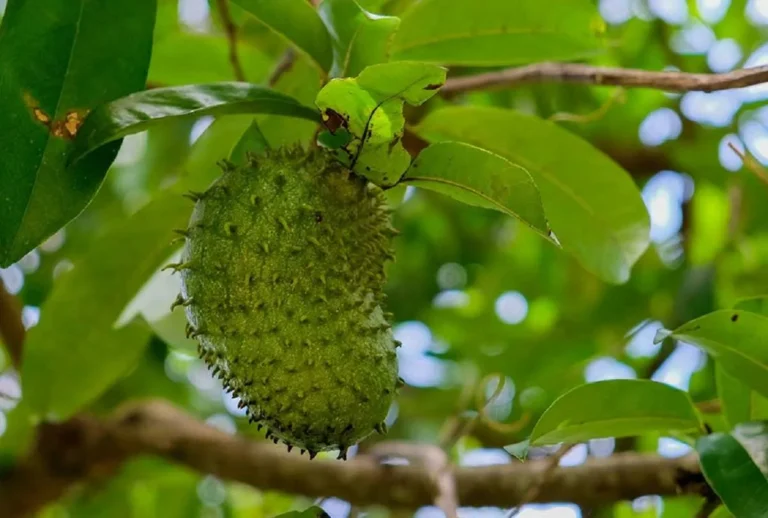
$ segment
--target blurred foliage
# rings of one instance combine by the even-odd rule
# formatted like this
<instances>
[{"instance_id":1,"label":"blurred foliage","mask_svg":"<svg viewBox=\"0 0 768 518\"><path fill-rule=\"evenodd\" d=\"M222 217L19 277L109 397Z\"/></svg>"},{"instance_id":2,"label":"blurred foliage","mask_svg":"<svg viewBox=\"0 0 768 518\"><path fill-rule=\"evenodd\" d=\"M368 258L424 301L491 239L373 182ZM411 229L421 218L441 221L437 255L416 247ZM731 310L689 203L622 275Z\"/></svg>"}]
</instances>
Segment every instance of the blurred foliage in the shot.
<instances>
[{"instance_id":1,"label":"blurred foliage","mask_svg":"<svg viewBox=\"0 0 768 518\"><path fill-rule=\"evenodd\" d=\"M389 438L436 442L450 416L482 417L471 436L460 439L450 454L460 462L489 451L506 455L500 447L528 439L540 415L560 396L585 382L616 378L652 378L685 390L697 404L719 398L722 412L700 416L719 433L718 440L748 458L727 430L740 422L768 417L765 399L696 348L670 340L654 345L657 329L675 329L692 320L768 293L768 185L744 168L727 141L768 163L768 116L765 90L753 88L713 93L671 94L653 90L627 90L617 99L613 89L569 84L534 84L493 91L472 92L450 100L437 96L420 107L406 107L406 127L415 127L430 114L451 104L514 109L546 119L555 114L600 114L595 119L558 121L557 126L585 139L632 175L650 214L652 245L641 255L625 284L608 284L520 221L422 188L394 189L397 261L389 267L388 303L395 316L402 375L407 384L389 418ZM127 137L100 190L80 216L1 273L5 284L23 300L28 326L41 322L31 335L44 346L35 353L59 357L70 377L81 369L110 371L118 379L93 400L85 396L47 408L65 415L85 404L92 413L107 414L123 403L141 398L162 397L221 428L262 439L204 367L184 333L184 319L167 311L178 290L178 279L158 272L159 260L173 253L171 230L185 220L173 185L202 187L219 173L215 161L228 155L254 119L269 146L309 145L317 126L310 121L264 114L255 116L184 117ZM559 47L525 54L534 39L505 56L499 42L482 42L494 51L486 63L468 60L457 47L449 76L469 75L536 59L586 56L592 64L649 69L675 68L691 72L721 71L765 61L768 12L755 1L579 1L597 8L606 20L571 32L581 46L565 57ZM312 506L311 501L215 480L162 462L143 459L127 464L117 477L81 489L40 514L45 517L267 517ZM153 87L233 80L227 41L214 0L158 0L153 49L146 82ZM284 65L290 44L251 15L254 0L232 4L244 72L249 82L265 84L275 68ZM32 428L25 400L14 410L18 378L4 358L0 363L0 470L28 445ZM316 50L306 41L271 87L311 107L329 69L331 44ZM657 499L645 508L638 502L597 510L594 517L691 517L702 504L696 499ZM636 450L678 455L691 450L650 427L630 445ZM144 265L140 278L99 279L100 258ZM399 17L413 8L414 0L358 0L359 7L373 13ZM416 47L413 23L396 40L397 53L422 59L430 49ZM533 153L543 160L570 161L558 145L542 140ZM68 355L79 348L99 349L99 361L90 366L68 362ZM600 172L570 162L572 176L589 184ZM123 348L124 329L114 329L118 317L141 328ZM76 301L77 289L87 290L89 282L98 288L98 299ZM330 500L322 504L334 518L347 512L341 502ZM463 31L469 16L457 11L446 22ZM495 386L496 374L508 381L499 395L483 409ZM102 239L108 229L120 227L129 237ZM45 321L58 304L66 321ZM67 391L50 380L51 399ZM755 348L765 350L765 335L754 336ZM612 194L595 187L594 198L609 199ZM441 26L428 26L432 38L441 38ZM739 311L764 312L763 302ZM31 366L31 377L51 377ZM595 53L595 26L603 44ZM143 247L137 235L153 242ZM563 15L565 27L576 20Z\"/></svg>"}]
</instances>

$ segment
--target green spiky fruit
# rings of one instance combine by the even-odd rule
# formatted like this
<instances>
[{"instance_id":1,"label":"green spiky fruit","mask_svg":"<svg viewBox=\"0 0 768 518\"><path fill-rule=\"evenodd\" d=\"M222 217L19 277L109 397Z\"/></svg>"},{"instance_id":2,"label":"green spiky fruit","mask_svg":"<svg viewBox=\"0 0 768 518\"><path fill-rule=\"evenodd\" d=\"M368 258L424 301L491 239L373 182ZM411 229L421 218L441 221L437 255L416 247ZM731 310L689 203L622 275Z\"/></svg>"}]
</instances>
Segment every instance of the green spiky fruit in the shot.
<instances>
[{"instance_id":1,"label":"green spiky fruit","mask_svg":"<svg viewBox=\"0 0 768 518\"><path fill-rule=\"evenodd\" d=\"M321 152L277 151L251 158L245 166L224 165L225 173L204 193L191 195L197 200L187 231L182 263L174 266L181 271L182 291L178 303L185 305L190 335L198 339L201 356L246 409L251 419L268 428L267 437L311 452L339 449L343 458L347 448L376 430L384 432L383 422L400 381L397 375L395 342L383 305L386 261L394 257L390 239L396 234L389 221L389 213L381 190L342 169Z\"/></svg>"}]
</instances>

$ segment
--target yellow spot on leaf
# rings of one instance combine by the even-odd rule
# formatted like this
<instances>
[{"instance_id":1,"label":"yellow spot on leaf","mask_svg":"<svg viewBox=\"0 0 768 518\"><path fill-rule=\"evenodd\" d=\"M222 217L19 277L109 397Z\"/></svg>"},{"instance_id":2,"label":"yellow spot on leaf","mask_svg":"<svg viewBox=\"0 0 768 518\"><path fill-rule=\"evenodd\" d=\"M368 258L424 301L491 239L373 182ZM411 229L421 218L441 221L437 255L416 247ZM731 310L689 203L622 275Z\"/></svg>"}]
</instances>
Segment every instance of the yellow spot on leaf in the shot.
<instances>
[{"instance_id":1,"label":"yellow spot on leaf","mask_svg":"<svg viewBox=\"0 0 768 518\"><path fill-rule=\"evenodd\" d=\"M33 110L33 114L36 120L37 120L42 123L47 125L49 124L51 119L50 118L44 111L39 108L35 107Z\"/></svg>"}]
</instances>

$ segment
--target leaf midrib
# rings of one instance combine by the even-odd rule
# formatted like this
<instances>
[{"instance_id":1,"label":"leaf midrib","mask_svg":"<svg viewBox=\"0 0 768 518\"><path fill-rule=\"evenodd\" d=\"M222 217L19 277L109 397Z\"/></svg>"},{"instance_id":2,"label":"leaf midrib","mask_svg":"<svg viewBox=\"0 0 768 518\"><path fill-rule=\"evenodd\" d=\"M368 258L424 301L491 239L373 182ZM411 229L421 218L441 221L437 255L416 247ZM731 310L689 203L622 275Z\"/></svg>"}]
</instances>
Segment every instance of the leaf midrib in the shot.
<instances>
[{"instance_id":1,"label":"leaf midrib","mask_svg":"<svg viewBox=\"0 0 768 518\"><path fill-rule=\"evenodd\" d=\"M606 419L590 421L571 426L565 426L561 428L552 429L536 438L531 440L531 445L541 444L539 441L543 438L553 434L575 429L582 428L589 425L602 426L607 426L615 423L619 423L637 421L644 421L654 423L670 422L685 425L678 428L669 426L668 430L680 430L693 428L697 428L698 422L694 415L692 419L687 419L676 417L631 417ZM637 435L641 435L639 431Z\"/></svg>"}]
</instances>

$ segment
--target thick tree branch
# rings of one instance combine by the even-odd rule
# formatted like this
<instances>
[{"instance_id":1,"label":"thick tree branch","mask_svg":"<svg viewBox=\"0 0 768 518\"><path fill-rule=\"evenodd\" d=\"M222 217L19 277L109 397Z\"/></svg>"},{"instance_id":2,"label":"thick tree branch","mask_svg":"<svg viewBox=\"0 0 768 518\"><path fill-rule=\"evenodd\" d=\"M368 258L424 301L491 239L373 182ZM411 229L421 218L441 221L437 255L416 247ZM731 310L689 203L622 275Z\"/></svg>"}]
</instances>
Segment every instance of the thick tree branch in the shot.
<instances>
[{"instance_id":1,"label":"thick tree branch","mask_svg":"<svg viewBox=\"0 0 768 518\"><path fill-rule=\"evenodd\" d=\"M573 63L544 62L471 76L450 78L441 90L442 95L451 95L470 91L512 87L532 83L577 83L607 86L619 86L629 88L648 88L676 92L699 91L709 92L756 85L768 81L768 66L764 66L738 70L720 74L699 74L671 71L649 71L645 70L604 67Z\"/></svg>"},{"instance_id":2,"label":"thick tree branch","mask_svg":"<svg viewBox=\"0 0 768 518\"><path fill-rule=\"evenodd\" d=\"M0 508L8 518L27 516L64 494L72 485L112 473L124 460L137 455L155 455L222 478L241 482L256 487L315 497L335 496L359 505L382 504L391 507L413 508L431 504L440 493L433 472L421 465L399 466L380 464L374 456L364 456L346 462L314 460L288 453L266 441L255 442L217 430L163 402L151 402L127 407L105 422L84 415L62 424L41 425L34 453L10 471L0 475ZM556 468L550 472L534 499L540 502L565 501L588 505L631 499L648 494L660 495L699 494L706 492L707 488L694 456L673 459L633 454L625 454L590 461L579 467ZM548 468L547 460L496 466L463 468L451 467L459 505L513 507L525 499L531 487L541 483L541 473Z\"/></svg>"}]
</instances>

